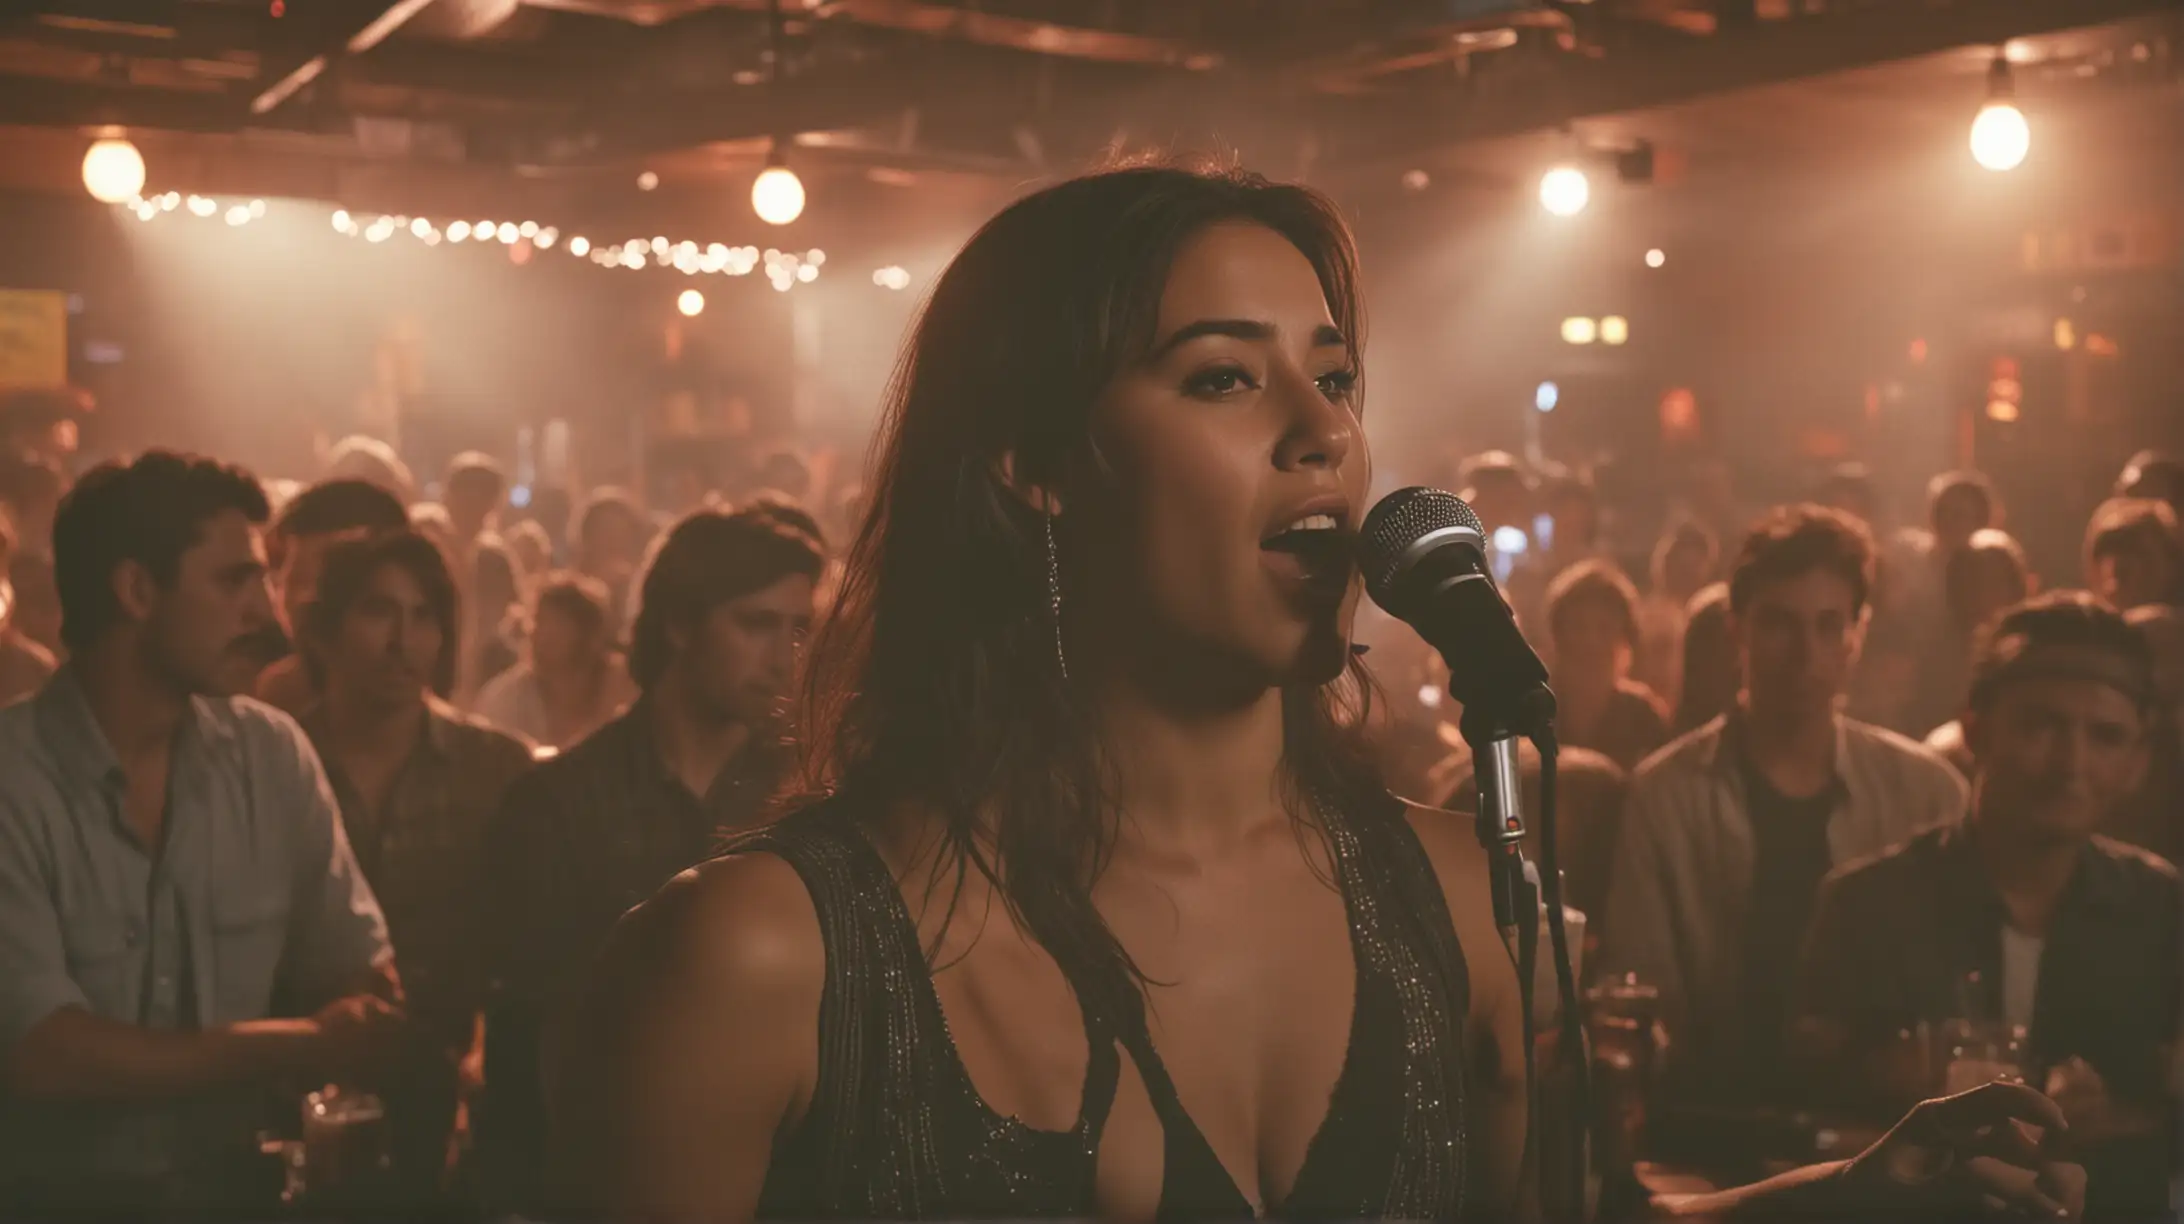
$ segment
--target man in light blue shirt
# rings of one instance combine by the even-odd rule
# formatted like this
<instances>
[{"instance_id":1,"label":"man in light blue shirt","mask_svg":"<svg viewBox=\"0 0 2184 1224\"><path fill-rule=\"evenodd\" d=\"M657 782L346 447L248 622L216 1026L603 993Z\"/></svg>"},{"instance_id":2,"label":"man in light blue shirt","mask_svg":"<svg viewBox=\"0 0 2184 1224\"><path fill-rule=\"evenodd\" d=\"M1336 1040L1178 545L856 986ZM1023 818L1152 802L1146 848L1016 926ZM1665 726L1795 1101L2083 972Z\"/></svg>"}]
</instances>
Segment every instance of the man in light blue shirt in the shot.
<instances>
[{"instance_id":1,"label":"man in light blue shirt","mask_svg":"<svg viewBox=\"0 0 2184 1224\"><path fill-rule=\"evenodd\" d=\"M34 698L0 711L0 1210L88 1208L145 1210L258 1208L239 1185L268 1096L368 1068L388 1052L400 1034L399 985L379 908L352 857L320 764L297 725L269 707L219 691L233 657L272 618L259 530L268 508L250 475L205 459L158 452L91 471L63 503L54 530L56 577L72 661Z\"/></svg>"}]
</instances>

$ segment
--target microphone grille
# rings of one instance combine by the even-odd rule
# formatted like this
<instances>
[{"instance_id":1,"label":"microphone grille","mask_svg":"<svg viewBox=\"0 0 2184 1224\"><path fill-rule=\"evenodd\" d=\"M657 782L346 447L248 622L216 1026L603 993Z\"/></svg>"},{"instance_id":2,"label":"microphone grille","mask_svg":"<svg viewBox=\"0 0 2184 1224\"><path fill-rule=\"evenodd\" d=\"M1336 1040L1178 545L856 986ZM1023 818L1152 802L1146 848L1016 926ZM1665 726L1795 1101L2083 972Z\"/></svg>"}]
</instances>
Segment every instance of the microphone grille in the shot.
<instances>
[{"instance_id":1,"label":"microphone grille","mask_svg":"<svg viewBox=\"0 0 2184 1224\"><path fill-rule=\"evenodd\" d=\"M1482 523L1470 506L1451 493L1427 487L1408 487L1388 494L1372 507L1361 526L1357 556L1369 593L1376 603L1386 607L1406 550L1426 534L1449 528L1465 528L1484 536Z\"/></svg>"}]
</instances>

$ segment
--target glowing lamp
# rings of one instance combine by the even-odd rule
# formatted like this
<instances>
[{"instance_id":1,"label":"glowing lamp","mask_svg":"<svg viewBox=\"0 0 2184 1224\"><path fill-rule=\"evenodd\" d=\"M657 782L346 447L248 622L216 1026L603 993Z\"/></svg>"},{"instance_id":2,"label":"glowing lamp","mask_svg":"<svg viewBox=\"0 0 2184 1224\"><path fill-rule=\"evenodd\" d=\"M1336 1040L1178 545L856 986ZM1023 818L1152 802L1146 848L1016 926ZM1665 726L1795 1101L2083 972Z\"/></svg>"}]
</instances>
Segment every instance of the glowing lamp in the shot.
<instances>
[{"instance_id":1,"label":"glowing lamp","mask_svg":"<svg viewBox=\"0 0 2184 1224\"><path fill-rule=\"evenodd\" d=\"M784 165L776 153L754 183L751 198L753 210L761 220L776 226L791 224L802 214L806 201L806 192L798 176Z\"/></svg>"},{"instance_id":2,"label":"glowing lamp","mask_svg":"<svg viewBox=\"0 0 2184 1224\"><path fill-rule=\"evenodd\" d=\"M115 137L96 140L85 154L82 165L82 176L86 189L93 198L105 203L123 203L131 200L139 194L146 180L145 163L139 150L127 139Z\"/></svg>"},{"instance_id":3,"label":"glowing lamp","mask_svg":"<svg viewBox=\"0 0 2184 1224\"><path fill-rule=\"evenodd\" d=\"M1583 172L1575 167L1566 165L1553 168L1542 177L1539 193L1541 204L1551 214L1562 217L1573 216L1584 210L1588 203L1590 194L1589 181Z\"/></svg>"}]
</instances>

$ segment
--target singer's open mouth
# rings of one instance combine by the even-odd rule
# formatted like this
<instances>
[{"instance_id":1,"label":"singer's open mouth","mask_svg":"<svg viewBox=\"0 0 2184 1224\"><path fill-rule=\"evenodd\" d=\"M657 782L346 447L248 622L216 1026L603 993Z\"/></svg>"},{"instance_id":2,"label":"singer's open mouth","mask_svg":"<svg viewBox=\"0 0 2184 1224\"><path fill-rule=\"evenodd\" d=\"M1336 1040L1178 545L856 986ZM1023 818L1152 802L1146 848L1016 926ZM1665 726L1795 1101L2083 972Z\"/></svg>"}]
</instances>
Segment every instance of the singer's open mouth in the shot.
<instances>
[{"instance_id":1,"label":"singer's open mouth","mask_svg":"<svg viewBox=\"0 0 2184 1224\"><path fill-rule=\"evenodd\" d=\"M1313 516L1326 523L1312 522L1279 532L1262 541L1261 550L1271 567L1284 577L1313 584L1339 585L1348 581L1352 567L1352 536L1335 525L1330 516Z\"/></svg>"}]
</instances>

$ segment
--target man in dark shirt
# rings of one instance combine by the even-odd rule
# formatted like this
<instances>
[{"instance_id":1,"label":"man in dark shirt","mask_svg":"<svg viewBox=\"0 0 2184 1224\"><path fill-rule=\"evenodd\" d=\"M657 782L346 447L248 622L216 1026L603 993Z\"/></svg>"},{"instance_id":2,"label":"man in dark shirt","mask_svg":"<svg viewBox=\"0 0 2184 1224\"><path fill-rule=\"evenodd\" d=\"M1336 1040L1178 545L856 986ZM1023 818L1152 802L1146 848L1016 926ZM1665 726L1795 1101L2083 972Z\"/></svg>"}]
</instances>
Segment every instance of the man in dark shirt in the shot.
<instances>
[{"instance_id":1,"label":"man in dark shirt","mask_svg":"<svg viewBox=\"0 0 2184 1224\"><path fill-rule=\"evenodd\" d=\"M1794 1044L1818 1083L1869 1104L1881 1115L1924 1093L1940 1070L1898 1035L1957 1020L2025 1028L2028 1079L2058 1100L2087 1156L2090 1213L2139 1218L2162 1210L2173 1165L2171 1075L2179 1024L2179 922L2184 919L2177 874L2167 861L2093 834L2144 776L2155 697L2147 646L2112 608L2081 592L2062 592L2023 603L2000 618L1977 656L1964 728L1976 763L1973 805L1962 828L1934 830L1876 858L1841 869L1825 884L1799 975Z\"/></svg>"},{"instance_id":2,"label":"man in dark shirt","mask_svg":"<svg viewBox=\"0 0 2184 1224\"><path fill-rule=\"evenodd\" d=\"M456 670L460 641L455 579L437 546L413 529L404 530L338 541L326 550L313 598L302 610L298 628L308 679L322 697L300 719L321 757L359 863L383 907L421 1039L404 1064L380 1083L395 1141L396 1201L413 1211L442 1203L463 1091L479 1079L479 1024L484 998L479 884L486 827L512 780L531 766L529 744L455 710L439 698Z\"/></svg>"},{"instance_id":3,"label":"man in dark shirt","mask_svg":"<svg viewBox=\"0 0 2184 1224\"><path fill-rule=\"evenodd\" d=\"M496 933L489 946L495 994L488 1013L486 1105L479 1122L480 1158L497 1207L536 1207L542 1194L546 1096L540 1070L556 1014L574 993L619 916L711 853L726 834L758 824L782 771L782 716L800 647L813 616L813 589L824 560L814 540L764 513L697 511L672 530L643 577L629 666L643 696L626 713L514 785L489 833L489 894Z\"/></svg>"}]
</instances>

